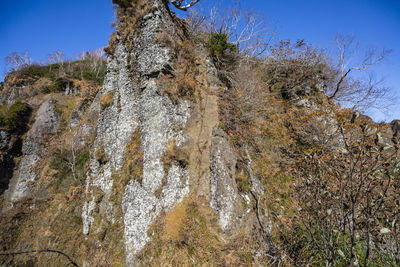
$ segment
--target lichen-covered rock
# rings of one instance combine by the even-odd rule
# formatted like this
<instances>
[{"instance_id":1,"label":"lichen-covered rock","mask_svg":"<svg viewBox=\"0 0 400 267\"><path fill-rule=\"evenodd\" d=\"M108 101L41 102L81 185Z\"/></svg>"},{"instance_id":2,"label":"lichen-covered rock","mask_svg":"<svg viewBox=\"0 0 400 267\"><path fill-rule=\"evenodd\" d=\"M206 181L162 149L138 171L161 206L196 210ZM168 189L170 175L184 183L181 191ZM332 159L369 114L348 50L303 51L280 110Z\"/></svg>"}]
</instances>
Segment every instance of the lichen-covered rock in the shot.
<instances>
[{"instance_id":1,"label":"lichen-covered rock","mask_svg":"<svg viewBox=\"0 0 400 267\"><path fill-rule=\"evenodd\" d=\"M154 0L152 6L144 17L141 26L134 30L130 45L121 41L120 36L116 38L114 45L114 54L109 56L107 64L107 73L104 85L93 105L98 105L92 108L100 111L97 127L97 134L94 144L94 150L91 157L86 189L89 200L84 204L82 216L83 220L83 233L88 234L97 230L91 228L96 216L105 215L105 220L115 221L113 207L118 204L122 209L124 229L126 260L127 265L132 264L135 255L146 243L149 239L147 231L154 220L162 210L171 208L189 192L189 180L187 166L172 165L167 173L162 161L168 141L174 140L179 147L185 140L183 130L189 117L189 104L183 100L174 105L167 96L162 94L156 83L157 74L168 68L171 63L170 50L157 42L157 33L163 30L169 32L174 31L174 25L170 14L162 1ZM143 153L143 171L140 183L131 179L125 187L121 203L111 203L110 196L113 186L113 179L112 174L118 172L123 167L126 160L126 148L135 131L140 131L141 138L140 142ZM104 195L100 204L96 202L94 188L100 189ZM96 159L96 154L102 154L102 160ZM161 188L160 197L154 194ZM134 66L134 71L127 66ZM167 183L162 183L165 176Z\"/></svg>"},{"instance_id":2,"label":"lichen-covered rock","mask_svg":"<svg viewBox=\"0 0 400 267\"><path fill-rule=\"evenodd\" d=\"M235 180L237 160L230 147L226 139L226 135L221 129L215 129L213 138L212 139L211 164L210 166L211 170L211 182L210 205L219 215L219 222L223 230L229 233L231 231L235 228L240 220L243 212L242 202L237 187Z\"/></svg>"},{"instance_id":3,"label":"lichen-covered rock","mask_svg":"<svg viewBox=\"0 0 400 267\"><path fill-rule=\"evenodd\" d=\"M7 193L7 198L11 200L17 200L27 196L31 193L32 187L30 183L35 181L36 177L36 174L33 168L37 162L41 159L42 153L44 146L43 142L45 134L52 134L56 132L60 124L60 116L55 110L54 100L47 100L41 105L36 114L35 121L29 130L22 145L22 150L23 158L21 163L10 183L10 188Z\"/></svg>"}]
</instances>

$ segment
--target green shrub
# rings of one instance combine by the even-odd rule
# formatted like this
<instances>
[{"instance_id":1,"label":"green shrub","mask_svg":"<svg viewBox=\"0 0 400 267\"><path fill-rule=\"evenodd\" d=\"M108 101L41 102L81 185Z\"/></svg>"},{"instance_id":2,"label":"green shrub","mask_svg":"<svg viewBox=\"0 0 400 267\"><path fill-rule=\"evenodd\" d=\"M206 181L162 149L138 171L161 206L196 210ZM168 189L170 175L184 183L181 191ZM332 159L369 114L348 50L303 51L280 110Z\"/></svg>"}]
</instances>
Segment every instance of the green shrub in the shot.
<instances>
[{"instance_id":1,"label":"green shrub","mask_svg":"<svg viewBox=\"0 0 400 267\"><path fill-rule=\"evenodd\" d=\"M43 87L41 91L44 93L50 93L63 91L67 86L70 82L69 80L62 78L57 78L54 82L53 84Z\"/></svg>"},{"instance_id":2,"label":"green shrub","mask_svg":"<svg viewBox=\"0 0 400 267\"><path fill-rule=\"evenodd\" d=\"M0 126L6 126L11 128L15 128L23 126L24 122L24 116L26 116L29 111L29 109L28 105L19 101L16 101L12 106L8 108L6 105L0 106Z\"/></svg>"},{"instance_id":3,"label":"green shrub","mask_svg":"<svg viewBox=\"0 0 400 267\"><path fill-rule=\"evenodd\" d=\"M34 78L38 77L42 77L53 78L57 75L55 73L58 66L59 65L53 64L55 65L40 66L42 65L33 64L35 65L30 65L19 70L17 71L20 75Z\"/></svg>"},{"instance_id":4,"label":"green shrub","mask_svg":"<svg viewBox=\"0 0 400 267\"><path fill-rule=\"evenodd\" d=\"M4 82L0 82L0 93L4 88Z\"/></svg>"},{"instance_id":5,"label":"green shrub","mask_svg":"<svg viewBox=\"0 0 400 267\"><path fill-rule=\"evenodd\" d=\"M84 66L78 74L79 76L80 74L80 78L86 80L90 80L98 82L99 84L103 84L104 79L106 71L106 67L104 63L96 74L95 70L94 72L89 66Z\"/></svg>"},{"instance_id":6,"label":"green shrub","mask_svg":"<svg viewBox=\"0 0 400 267\"><path fill-rule=\"evenodd\" d=\"M211 55L218 58L223 57L226 53L225 51L235 52L237 51L237 47L235 44L231 43L228 42L228 34L226 33L213 33L211 37L209 47Z\"/></svg>"}]
</instances>

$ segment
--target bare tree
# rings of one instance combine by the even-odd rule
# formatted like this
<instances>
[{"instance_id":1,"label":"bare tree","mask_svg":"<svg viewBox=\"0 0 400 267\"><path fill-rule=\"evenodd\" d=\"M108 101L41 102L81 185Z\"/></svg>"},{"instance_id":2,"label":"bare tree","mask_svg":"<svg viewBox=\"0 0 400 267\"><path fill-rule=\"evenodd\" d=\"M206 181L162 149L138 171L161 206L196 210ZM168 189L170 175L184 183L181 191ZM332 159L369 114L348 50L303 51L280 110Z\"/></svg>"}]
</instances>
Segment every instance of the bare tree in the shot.
<instances>
[{"instance_id":1,"label":"bare tree","mask_svg":"<svg viewBox=\"0 0 400 267\"><path fill-rule=\"evenodd\" d=\"M200 1L201 0L189 0L191 1L183 0L170 0L171 4L172 4L177 8L181 10L186 11L190 8L192 7Z\"/></svg>"},{"instance_id":2,"label":"bare tree","mask_svg":"<svg viewBox=\"0 0 400 267\"><path fill-rule=\"evenodd\" d=\"M273 32L268 28L268 24L263 15L252 10L243 10L240 4L240 1L236 1L234 5L224 10L220 10L220 4L215 5L210 12L207 28L210 33L224 33L228 35L229 41L235 45L240 53L252 57L257 57L263 54L267 49L273 37Z\"/></svg>"},{"instance_id":3,"label":"bare tree","mask_svg":"<svg viewBox=\"0 0 400 267\"><path fill-rule=\"evenodd\" d=\"M237 53L251 57L259 57L265 53L274 36L273 32L268 26L267 20L265 18L262 14L250 9L243 9L239 1L235 1L232 5L227 8L221 8L222 0L218 1L214 1L212 6L206 10L194 8L190 9L189 13L186 19L191 30L196 33L196 37L203 38L204 34L208 34L209 36L216 33L221 34L226 34L228 37L228 41L237 47Z\"/></svg>"},{"instance_id":4,"label":"bare tree","mask_svg":"<svg viewBox=\"0 0 400 267\"><path fill-rule=\"evenodd\" d=\"M63 65L65 60L65 56L64 52L60 50L57 50L52 53L48 55L48 63L51 64L58 64Z\"/></svg>"},{"instance_id":5,"label":"bare tree","mask_svg":"<svg viewBox=\"0 0 400 267\"><path fill-rule=\"evenodd\" d=\"M368 49L364 55L360 55L360 47L359 42L355 39L354 35L344 35L340 33L336 35L335 40L338 54L337 59L338 76L337 81L328 91L329 99L336 100L340 102L352 105L353 108L370 107L380 100L384 99L388 95L389 89L383 86L383 79L376 79L375 77L370 71L373 67L382 63L390 54L392 50L383 49L379 51L376 49Z\"/></svg>"},{"instance_id":6,"label":"bare tree","mask_svg":"<svg viewBox=\"0 0 400 267\"><path fill-rule=\"evenodd\" d=\"M6 66L6 72L10 72L18 70L24 67L32 65L32 59L28 51L27 51L22 54L21 53L13 52L5 58Z\"/></svg>"},{"instance_id":7,"label":"bare tree","mask_svg":"<svg viewBox=\"0 0 400 267\"><path fill-rule=\"evenodd\" d=\"M53 64L58 64L59 66L59 71L62 73L64 73L64 68L65 56L64 52L60 50L57 50L52 53L48 55L48 62L50 65L50 72Z\"/></svg>"},{"instance_id":8,"label":"bare tree","mask_svg":"<svg viewBox=\"0 0 400 267\"><path fill-rule=\"evenodd\" d=\"M89 51L82 51L79 56L78 60L86 61L88 64L88 66L93 73L94 73L96 78L98 78L102 69L104 69L105 65L105 53L103 48L93 50Z\"/></svg>"},{"instance_id":9,"label":"bare tree","mask_svg":"<svg viewBox=\"0 0 400 267\"><path fill-rule=\"evenodd\" d=\"M299 164L299 182L296 188L296 193L302 205L298 219L304 231L300 233L300 240L304 240L311 252L307 260L307 264L314 265L324 264L326 266L373 266L378 265L389 266L400 261L400 253L398 244L399 236L399 230L395 223L400 219L398 206L399 184L399 174L398 151L394 148L385 150L376 143L376 138L370 134L367 126L361 121L352 122L346 118L340 125L338 130L344 140L345 150L327 153L322 153L318 150L311 151ZM303 254L303 260L308 257Z\"/></svg>"}]
</instances>

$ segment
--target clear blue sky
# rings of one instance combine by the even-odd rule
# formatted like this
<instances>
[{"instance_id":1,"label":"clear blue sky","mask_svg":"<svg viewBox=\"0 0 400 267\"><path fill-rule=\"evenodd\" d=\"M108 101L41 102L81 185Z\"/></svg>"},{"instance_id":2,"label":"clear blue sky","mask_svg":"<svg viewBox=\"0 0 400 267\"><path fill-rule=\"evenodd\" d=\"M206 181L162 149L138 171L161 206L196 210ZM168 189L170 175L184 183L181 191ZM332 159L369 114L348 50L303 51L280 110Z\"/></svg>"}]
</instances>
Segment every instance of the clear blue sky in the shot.
<instances>
[{"instance_id":1,"label":"clear blue sky","mask_svg":"<svg viewBox=\"0 0 400 267\"><path fill-rule=\"evenodd\" d=\"M333 37L337 32L354 33L363 46L372 46L394 50L387 63L376 70L378 75L386 77L386 85L391 87L394 94L400 95L400 0L281 0L277 1L267 0L243 0L242 5L263 13L272 26L277 27L277 36L281 39L304 39L308 42L333 50ZM13 51L20 52L29 51L35 61L45 61L49 53L59 49L64 51L68 57L73 57L78 55L80 51L93 49L105 46L113 30L110 25L114 20L114 15L111 0L22 0L16 1L0 0L0 9L2 13L0 20L0 80L4 79L4 58ZM376 121L384 120L389 121L395 118L400 118L400 101L385 115L378 112L370 112ZM234 0L224 0L224 5L228 5ZM198 5L202 6L202 0Z\"/></svg>"}]
</instances>

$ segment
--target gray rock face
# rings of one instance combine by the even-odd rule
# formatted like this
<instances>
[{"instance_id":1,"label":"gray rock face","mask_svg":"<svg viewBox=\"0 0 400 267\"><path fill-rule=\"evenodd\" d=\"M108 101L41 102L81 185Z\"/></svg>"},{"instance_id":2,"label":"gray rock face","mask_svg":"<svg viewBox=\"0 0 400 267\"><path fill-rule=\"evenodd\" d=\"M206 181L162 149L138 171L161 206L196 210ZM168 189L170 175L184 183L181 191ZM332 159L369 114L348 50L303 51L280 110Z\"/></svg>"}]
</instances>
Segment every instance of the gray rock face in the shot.
<instances>
[{"instance_id":1,"label":"gray rock face","mask_svg":"<svg viewBox=\"0 0 400 267\"><path fill-rule=\"evenodd\" d=\"M219 223L223 230L229 233L229 231L233 230L240 219L241 214L243 214L243 208L241 202L241 198L238 192L235 179L236 165L237 160L225 138L225 133L219 129L215 129L213 138L212 139L211 162L210 169L211 167L211 182L210 205L218 214L219 218Z\"/></svg>"},{"instance_id":2,"label":"gray rock face","mask_svg":"<svg viewBox=\"0 0 400 267\"><path fill-rule=\"evenodd\" d=\"M247 161L247 170L250 176L251 186L251 190L256 197L260 197L260 196L264 195L265 191L263 186L259 179L255 176L252 170L252 160L249 153L247 145L245 146L245 150Z\"/></svg>"},{"instance_id":3,"label":"gray rock face","mask_svg":"<svg viewBox=\"0 0 400 267\"><path fill-rule=\"evenodd\" d=\"M8 144L10 140L10 134L6 131L0 131L0 150L5 150L8 146Z\"/></svg>"},{"instance_id":4,"label":"gray rock face","mask_svg":"<svg viewBox=\"0 0 400 267\"><path fill-rule=\"evenodd\" d=\"M213 130L218 123L218 104L216 95L211 95L205 90L201 92L202 104L180 100L172 102L155 81L166 70L170 70L173 61L171 49L160 44L157 37L158 32L175 33L176 26L163 0L152 0L153 6L129 38L129 45L118 34L113 44L115 52L107 58L107 72L103 88L96 97L88 112L99 113L96 136L90 160L86 186L87 200L84 204L82 213L84 234L91 238L91 234L99 231L93 223L99 219L123 224L126 261L127 266L135 265L135 256L146 244L150 239L147 232L154 220L164 211L168 211L190 193L204 197L209 200L210 205L218 214L220 224L225 233L230 234L240 224L243 213L242 198L238 192L235 180L236 168L236 158L229 145L225 133L220 130ZM127 159L126 148L137 131L140 132L140 142L143 153L143 171L141 179L128 181L123 193L121 203L112 203L114 174L122 169ZM187 165L174 162L164 167L163 158L168 152L166 146L172 142L176 144L177 149L191 149L191 155L187 159ZM216 75L209 66L210 62L203 58L202 73L207 74L204 84L217 86ZM124 215L121 222L117 217L114 208L120 206ZM96 152L103 152L105 160L96 159ZM107 105L101 104L106 94L110 99ZM253 176L255 188L261 186ZM100 191L101 199L97 197Z\"/></svg>"},{"instance_id":5,"label":"gray rock face","mask_svg":"<svg viewBox=\"0 0 400 267\"><path fill-rule=\"evenodd\" d=\"M32 126L28 132L22 146L23 159L19 168L15 175L12 179L10 188L8 194L10 200L16 200L28 196L31 192L31 187L30 183L35 181L36 175L33 169L35 165L41 158L43 148L43 144L44 134L50 133L55 133L59 127L60 121L60 117L55 111L54 103L51 99L42 104L37 112L34 124Z\"/></svg>"},{"instance_id":6,"label":"gray rock face","mask_svg":"<svg viewBox=\"0 0 400 267\"><path fill-rule=\"evenodd\" d=\"M7 105L10 106L16 102L18 99L19 101L20 93L20 89L16 88L13 88L9 96L7 101Z\"/></svg>"},{"instance_id":7,"label":"gray rock face","mask_svg":"<svg viewBox=\"0 0 400 267\"><path fill-rule=\"evenodd\" d=\"M108 58L107 67L107 73L104 85L91 109L100 111L94 148L91 157L86 189L89 199L84 205L82 214L84 234L89 234L97 229L91 229L95 217L99 214L105 214L108 221L115 221L114 212L109 199L113 184L112 173L122 169L125 159L125 150L135 131L139 130L141 134L141 144L144 154L142 183L131 180L125 189L123 196L122 203L113 203L121 206L124 214L123 222L127 265L133 265L134 256L149 240L147 231L154 219L162 210L171 208L189 192L189 175L186 167L172 165L167 174L162 162L166 144L170 140L174 140L179 147L185 140L183 132L189 116L189 104L183 101L175 105L167 96L161 94L161 90L157 86L154 77L164 69L168 68L171 62L169 50L158 43L156 35L161 30L170 32L175 29L170 15L162 1L153 0L153 10L145 16L141 26L132 38L132 49L128 51L127 45L121 42L117 36L114 54ZM113 100L112 104L104 109L100 109L100 96L112 91ZM103 148L107 162L101 163L95 158L96 152ZM99 189L105 194L100 204L95 202L95 188ZM156 197L154 192L162 186L161 196ZM130 71L128 65L136 66L134 71ZM167 182L162 184L165 175Z\"/></svg>"}]
</instances>

